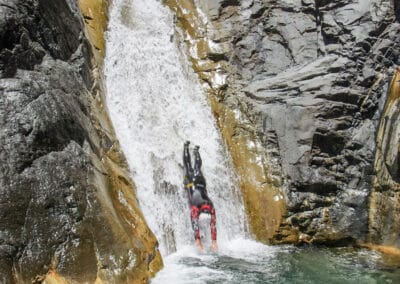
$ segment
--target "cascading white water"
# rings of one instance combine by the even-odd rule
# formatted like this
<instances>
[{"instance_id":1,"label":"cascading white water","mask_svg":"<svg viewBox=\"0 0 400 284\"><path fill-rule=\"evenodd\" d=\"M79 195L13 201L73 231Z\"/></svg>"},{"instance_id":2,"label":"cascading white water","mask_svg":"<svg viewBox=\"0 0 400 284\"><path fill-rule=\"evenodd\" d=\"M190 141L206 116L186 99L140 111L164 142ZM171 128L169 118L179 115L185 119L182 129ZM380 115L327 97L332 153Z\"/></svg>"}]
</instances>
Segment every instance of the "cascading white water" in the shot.
<instances>
[{"instance_id":1,"label":"cascading white water","mask_svg":"<svg viewBox=\"0 0 400 284\"><path fill-rule=\"evenodd\" d=\"M235 183L233 171L227 159L206 98L195 76L171 36L174 31L173 16L169 9L156 0L113 0L110 12L106 54L104 68L107 106L121 146L127 158L137 189L137 196L148 225L155 234L160 243L160 252L165 256L188 245L193 243L193 232L191 228L187 195L182 186L183 176L182 160L183 142L189 140L200 146L200 151L203 161L203 173L207 181L208 192L216 208L218 239L219 243L236 238L244 237L245 221L243 205Z\"/></svg>"},{"instance_id":2,"label":"cascading white water","mask_svg":"<svg viewBox=\"0 0 400 284\"><path fill-rule=\"evenodd\" d=\"M107 93L107 106L120 143L129 163L136 186L140 205L148 224L158 239L165 266L151 283L194 283L296 283L300 282L315 283L374 283L378 282L399 283L400 274L376 270L378 255L363 251L350 253L346 251L342 253L332 250L299 249L291 247L270 247L244 238L244 211L230 166L225 156L207 101L187 63L174 42L170 41L173 30L173 17L168 9L157 0L113 0L109 20L109 30L107 34L107 49L104 68ZM209 194L216 208L219 249L219 254L199 254L193 245L193 238L186 195L182 187L183 172L182 165L183 143L187 139L201 146L200 152L203 158L203 171L207 181Z\"/></svg>"}]
</instances>

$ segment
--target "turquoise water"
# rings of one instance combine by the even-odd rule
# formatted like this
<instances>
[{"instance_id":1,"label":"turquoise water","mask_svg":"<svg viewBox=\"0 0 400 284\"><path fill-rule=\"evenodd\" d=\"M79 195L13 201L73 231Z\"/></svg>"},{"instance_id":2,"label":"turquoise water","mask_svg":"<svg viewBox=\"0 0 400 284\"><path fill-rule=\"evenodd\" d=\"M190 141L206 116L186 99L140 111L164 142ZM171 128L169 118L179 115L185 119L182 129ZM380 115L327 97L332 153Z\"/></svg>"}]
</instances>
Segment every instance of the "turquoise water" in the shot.
<instances>
[{"instance_id":1,"label":"turquoise water","mask_svg":"<svg viewBox=\"0 0 400 284\"><path fill-rule=\"evenodd\" d=\"M151 283L275 283L395 283L400 283L400 259L389 258L380 253L364 249L315 247L311 246L302 247L284 246L267 246L248 240L236 240L223 247L218 255L208 253L200 254L192 247L165 257L165 267Z\"/></svg>"}]
</instances>

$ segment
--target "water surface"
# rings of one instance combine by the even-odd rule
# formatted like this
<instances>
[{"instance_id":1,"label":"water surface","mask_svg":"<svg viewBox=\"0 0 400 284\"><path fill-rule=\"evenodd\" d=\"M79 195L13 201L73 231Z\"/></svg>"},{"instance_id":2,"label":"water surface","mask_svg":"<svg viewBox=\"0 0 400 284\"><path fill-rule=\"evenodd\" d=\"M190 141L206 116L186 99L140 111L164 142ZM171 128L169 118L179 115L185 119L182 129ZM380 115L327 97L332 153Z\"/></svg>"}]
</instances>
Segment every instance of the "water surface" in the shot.
<instances>
[{"instance_id":1,"label":"water surface","mask_svg":"<svg viewBox=\"0 0 400 284\"><path fill-rule=\"evenodd\" d=\"M157 274L151 283L197 283L317 283L400 283L400 258L390 258L380 253L364 249L315 247L311 246L298 247L290 246L266 246L254 241L240 239L223 244L218 255L209 253L199 254L195 248L189 246L182 250L165 258L165 268Z\"/></svg>"}]
</instances>

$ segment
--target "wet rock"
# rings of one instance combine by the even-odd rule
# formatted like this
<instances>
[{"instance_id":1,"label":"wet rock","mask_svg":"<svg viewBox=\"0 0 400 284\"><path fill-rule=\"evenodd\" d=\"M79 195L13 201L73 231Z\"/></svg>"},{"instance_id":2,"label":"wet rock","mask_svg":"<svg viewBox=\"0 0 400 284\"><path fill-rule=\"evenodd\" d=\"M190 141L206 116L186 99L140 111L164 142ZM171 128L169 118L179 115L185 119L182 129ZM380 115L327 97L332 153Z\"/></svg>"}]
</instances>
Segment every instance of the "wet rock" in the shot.
<instances>
[{"instance_id":1,"label":"wet rock","mask_svg":"<svg viewBox=\"0 0 400 284\"><path fill-rule=\"evenodd\" d=\"M400 22L400 4L398 2L394 2L394 8L397 22Z\"/></svg>"},{"instance_id":2,"label":"wet rock","mask_svg":"<svg viewBox=\"0 0 400 284\"><path fill-rule=\"evenodd\" d=\"M75 1L63 0L47 1L37 0L21 1L0 1L0 199L0 283L26 283L56 280L68 282L118 282L133 279L145 279L161 266L156 240L146 225L136 203L133 184L128 175L124 158L120 152L111 125L101 104L101 87L94 71L96 62L93 58L91 46L83 33L84 25Z\"/></svg>"},{"instance_id":3,"label":"wet rock","mask_svg":"<svg viewBox=\"0 0 400 284\"><path fill-rule=\"evenodd\" d=\"M255 157L266 162L261 171L267 176L273 173L279 177L278 190L285 195L286 204L279 204L288 213L278 217L269 211L270 216L257 216L262 210L253 211L252 201L246 203L252 229L258 239L279 242L298 242L301 235L305 241L331 244L356 241L365 241L367 237L369 203L376 146L375 138L391 75L399 60L400 27L396 20L397 5L389 1L280 1L241 1L241 5L224 7L221 3L213 2L213 7L209 9L202 4L210 2L201 0L198 8L209 16L198 29L207 30L206 37L216 46L221 46L227 57L219 62L219 71L227 75L222 89L207 70L199 70L199 74L211 96L212 107L220 127L242 179L246 179L250 173L240 170L241 166L249 164L248 157L239 154L248 151L252 144L263 145L253 152ZM280 220L281 228L269 227L270 222L251 223L258 218ZM313 221L293 223L291 217L303 215ZM250 191L244 190L244 199L254 200ZM205 60L191 53L191 60L196 62ZM268 139L269 133L276 133L275 139ZM261 186L254 184L254 188L264 191ZM193 38L206 36L192 33ZM397 167L390 166L391 171L396 173ZM179 7L184 1L175 1ZM271 184L271 179L264 182ZM241 140L246 143L236 143Z\"/></svg>"},{"instance_id":4,"label":"wet rock","mask_svg":"<svg viewBox=\"0 0 400 284\"><path fill-rule=\"evenodd\" d=\"M393 76L389 90L389 94L383 112L377 137L377 151L375 159L373 181L373 188L370 200L369 231L369 236L368 240L373 243L394 247L400 247L400 228L399 224L400 212L399 161L399 133L400 129L398 124L399 114L400 82L400 71L398 68Z\"/></svg>"}]
</instances>

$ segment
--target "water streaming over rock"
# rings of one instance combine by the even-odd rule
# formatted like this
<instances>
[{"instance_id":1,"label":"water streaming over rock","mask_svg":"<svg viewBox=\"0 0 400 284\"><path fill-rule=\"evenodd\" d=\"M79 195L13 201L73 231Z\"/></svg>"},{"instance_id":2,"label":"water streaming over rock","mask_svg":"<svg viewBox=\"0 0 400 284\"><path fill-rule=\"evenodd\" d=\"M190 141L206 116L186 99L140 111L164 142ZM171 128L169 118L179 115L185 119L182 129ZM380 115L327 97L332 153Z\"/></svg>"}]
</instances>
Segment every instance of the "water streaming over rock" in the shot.
<instances>
[{"instance_id":1,"label":"water streaming over rock","mask_svg":"<svg viewBox=\"0 0 400 284\"><path fill-rule=\"evenodd\" d=\"M183 173L182 162L183 141L188 140L192 141L192 148L195 144L200 145L200 152L203 159L203 172L207 181L209 195L216 206L218 239L224 241L244 236L245 232L244 210L230 163L225 154L206 96L202 92L196 77L192 72L172 37L174 31L172 14L169 9L156 0L143 0L133 1L115 0L110 11L109 30L107 34L107 51L104 70L107 93L107 104L119 141L128 161L137 189L137 195L146 220L160 242L160 251L165 255L193 242L186 192L182 188Z\"/></svg>"},{"instance_id":2,"label":"water streaming over rock","mask_svg":"<svg viewBox=\"0 0 400 284\"><path fill-rule=\"evenodd\" d=\"M244 210L230 163L226 156L206 98L189 66L173 38L173 14L157 0L114 0L110 12L109 29L107 35L107 50L104 69L108 109L119 140L126 156L137 188L137 196L146 220L160 242L160 249L164 259L165 267L151 283L355 283L394 283L400 279L398 270L379 270L381 255L364 250L340 249L336 250L286 247L269 247L246 238ZM183 172L182 163L182 150L185 139L201 146L200 152L203 158L203 171L207 181L209 194L216 207L219 248L219 254L199 254L194 246L186 194L182 187Z\"/></svg>"}]
</instances>

